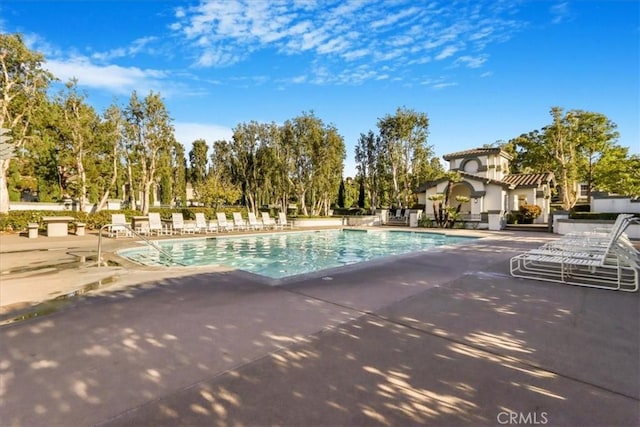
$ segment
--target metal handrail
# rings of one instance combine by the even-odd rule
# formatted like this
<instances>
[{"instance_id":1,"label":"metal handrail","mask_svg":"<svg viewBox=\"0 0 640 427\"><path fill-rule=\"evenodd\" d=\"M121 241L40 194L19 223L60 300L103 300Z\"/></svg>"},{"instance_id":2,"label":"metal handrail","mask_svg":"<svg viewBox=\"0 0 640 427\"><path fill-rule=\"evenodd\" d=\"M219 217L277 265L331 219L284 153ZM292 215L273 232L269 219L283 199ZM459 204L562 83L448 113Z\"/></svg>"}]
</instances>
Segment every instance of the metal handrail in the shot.
<instances>
[{"instance_id":1,"label":"metal handrail","mask_svg":"<svg viewBox=\"0 0 640 427\"><path fill-rule=\"evenodd\" d=\"M173 263L179 265L184 266L184 264L179 263L175 261L173 257L168 252L164 250L154 243L139 233L128 224L123 224L106 224L101 227L99 231L99 240L97 260L97 267L101 266L102 262L102 249L101 247L103 230L108 227L119 226L126 228L130 231L136 236L143 240L147 245L152 247L162 254L167 258Z\"/></svg>"}]
</instances>

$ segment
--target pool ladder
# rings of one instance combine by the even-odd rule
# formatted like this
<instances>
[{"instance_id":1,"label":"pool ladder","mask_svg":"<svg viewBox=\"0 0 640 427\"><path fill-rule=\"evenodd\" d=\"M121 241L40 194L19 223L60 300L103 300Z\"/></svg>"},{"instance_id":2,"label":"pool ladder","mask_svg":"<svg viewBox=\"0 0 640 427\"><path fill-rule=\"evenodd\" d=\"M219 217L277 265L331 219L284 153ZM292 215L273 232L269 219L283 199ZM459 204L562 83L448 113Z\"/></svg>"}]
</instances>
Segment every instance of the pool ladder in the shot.
<instances>
[{"instance_id":1,"label":"pool ladder","mask_svg":"<svg viewBox=\"0 0 640 427\"><path fill-rule=\"evenodd\" d=\"M99 267L103 264L102 257L102 238L103 230L109 227L117 226L122 227L127 229L135 236L141 239L149 246L157 250L160 254L164 255L169 262L160 262L161 265L169 266L173 264L184 266L184 264L179 263L174 260L171 254L161 248L153 242L142 235L133 228L128 224L105 224L100 228L99 233L98 251L97 260L97 266Z\"/></svg>"}]
</instances>

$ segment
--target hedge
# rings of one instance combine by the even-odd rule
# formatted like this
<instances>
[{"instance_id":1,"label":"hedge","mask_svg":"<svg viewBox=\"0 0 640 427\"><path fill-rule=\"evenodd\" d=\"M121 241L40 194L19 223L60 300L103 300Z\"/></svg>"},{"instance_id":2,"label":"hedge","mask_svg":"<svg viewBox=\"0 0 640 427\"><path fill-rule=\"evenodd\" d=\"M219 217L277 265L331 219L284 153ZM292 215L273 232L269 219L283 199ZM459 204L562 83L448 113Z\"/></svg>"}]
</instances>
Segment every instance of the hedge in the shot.
<instances>
[{"instance_id":1,"label":"hedge","mask_svg":"<svg viewBox=\"0 0 640 427\"><path fill-rule=\"evenodd\" d=\"M17 232L26 230L28 223L38 223L40 229L46 229L45 223L42 221L42 217L51 216L69 216L75 218L76 221L85 223L88 230L98 230L103 226L111 223L111 214L125 214L127 221L131 222L132 216L142 215L139 211L128 209L120 210L105 210L93 213L89 213L73 211L55 211L43 210L11 211L7 214L0 214L0 231ZM171 220L172 213L177 212L181 212L186 220L195 220L195 213L200 212L204 213L207 219L216 219L216 212L223 212L229 217L231 217L231 213L240 211L244 213L247 209L243 207L228 207L217 210L212 208L198 207L190 207L188 208L177 208L173 209L165 208L154 208L149 210L152 212L159 212L162 219Z\"/></svg>"},{"instance_id":2,"label":"hedge","mask_svg":"<svg viewBox=\"0 0 640 427\"><path fill-rule=\"evenodd\" d=\"M614 212L572 212L568 215L570 219L583 220L615 220L620 213ZM639 216L637 213L635 216Z\"/></svg>"}]
</instances>

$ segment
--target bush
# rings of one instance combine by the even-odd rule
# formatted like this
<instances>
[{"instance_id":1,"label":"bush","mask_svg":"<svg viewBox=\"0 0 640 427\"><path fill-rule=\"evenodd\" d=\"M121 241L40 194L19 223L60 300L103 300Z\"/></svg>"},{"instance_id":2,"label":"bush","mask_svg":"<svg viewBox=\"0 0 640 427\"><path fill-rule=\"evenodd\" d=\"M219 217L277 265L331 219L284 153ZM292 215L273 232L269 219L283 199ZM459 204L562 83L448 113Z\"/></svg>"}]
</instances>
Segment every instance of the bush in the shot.
<instances>
[{"instance_id":1,"label":"bush","mask_svg":"<svg viewBox=\"0 0 640 427\"><path fill-rule=\"evenodd\" d=\"M419 219L418 223L419 227L429 228L433 228L434 227L432 218L427 217L423 217Z\"/></svg>"},{"instance_id":2,"label":"bush","mask_svg":"<svg viewBox=\"0 0 640 427\"><path fill-rule=\"evenodd\" d=\"M615 220L620 213L614 212L615 213L607 212L596 213L594 212L572 212L568 215L570 219L585 220ZM635 215L638 216L638 214Z\"/></svg>"},{"instance_id":3,"label":"bush","mask_svg":"<svg viewBox=\"0 0 640 427\"><path fill-rule=\"evenodd\" d=\"M518 214L518 218L519 222L524 223L532 223L534 219L538 218L542 212L541 206L535 205L524 205L519 208Z\"/></svg>"}]
</instances>

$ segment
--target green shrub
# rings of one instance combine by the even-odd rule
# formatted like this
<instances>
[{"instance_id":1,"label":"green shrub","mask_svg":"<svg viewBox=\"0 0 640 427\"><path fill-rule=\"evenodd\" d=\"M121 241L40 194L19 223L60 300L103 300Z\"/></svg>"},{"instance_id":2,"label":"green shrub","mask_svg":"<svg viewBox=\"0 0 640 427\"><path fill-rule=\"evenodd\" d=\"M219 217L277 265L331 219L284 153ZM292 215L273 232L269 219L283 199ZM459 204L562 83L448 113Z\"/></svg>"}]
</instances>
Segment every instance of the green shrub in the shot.
<instances>
[{"instance_id":1,"label":"green shrub","mask_svg":"<svg viewBox=\"0 0 640 427\"><path fill-rule=\"evenodd\" d=\"M418 224L419 227L428 228L433 228L433 221L431 218L427 217L423 217L419 219Z\"/></svg>"},{"instance_id":2,"label":"green shrub","mask_svg":"<svg viewBox=\"0 0 640 427\"><path fill-rule=\"evenodd\" d=\"M598 212L572 212L568 215L570 219L583 220L615 220L620 213L604 212L596 213Z\"/></svg>"}]
</instances>

